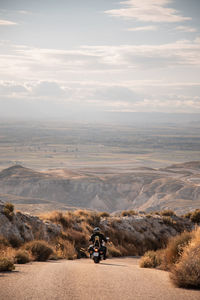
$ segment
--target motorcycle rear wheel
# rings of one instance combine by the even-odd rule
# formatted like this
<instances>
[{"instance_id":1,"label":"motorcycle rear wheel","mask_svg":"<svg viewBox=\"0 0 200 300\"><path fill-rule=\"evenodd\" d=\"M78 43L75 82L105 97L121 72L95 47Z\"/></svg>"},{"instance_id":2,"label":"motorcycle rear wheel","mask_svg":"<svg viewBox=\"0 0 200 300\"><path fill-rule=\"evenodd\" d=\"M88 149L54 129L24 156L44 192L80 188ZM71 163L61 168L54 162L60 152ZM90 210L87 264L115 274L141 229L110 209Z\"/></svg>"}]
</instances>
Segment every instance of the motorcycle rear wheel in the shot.
<instances>
[{"instance_id":1,"label":"motorcycle rear wheel","mask_svg":"<svg viewBox=\"0 0 200 300\"><path fill-rule=\"evenodd\" d=\"M99 261L100 261L98 257L97 257L92 258L94 259L94 263L99 263Z\"/></svg>"}]
</instances>

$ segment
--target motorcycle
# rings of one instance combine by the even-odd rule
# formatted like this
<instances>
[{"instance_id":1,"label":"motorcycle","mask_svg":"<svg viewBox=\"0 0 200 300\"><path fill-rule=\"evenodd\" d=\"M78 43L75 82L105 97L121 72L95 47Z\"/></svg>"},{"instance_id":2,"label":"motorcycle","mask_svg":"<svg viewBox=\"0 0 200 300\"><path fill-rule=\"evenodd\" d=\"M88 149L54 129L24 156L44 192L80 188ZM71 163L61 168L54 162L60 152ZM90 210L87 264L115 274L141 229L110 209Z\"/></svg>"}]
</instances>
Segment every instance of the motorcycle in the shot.
<instances>
[{"instance_id":1,"label":"motorcycle","mask_svg":"<svg viewBox=\"0 0 200 300\"><path fill-rule=\"evenodd\" d=\"M103 243L101 247L100 243L98 239L96 240L95 241L94 245L91 245L89 248L89 250L90 258L93 259L94 263L99 263L100 261L105 259L105 247L104 249L105 245ZM106 238L108 242L109 239L110 238Z\"/></svg>"}]
</instances>

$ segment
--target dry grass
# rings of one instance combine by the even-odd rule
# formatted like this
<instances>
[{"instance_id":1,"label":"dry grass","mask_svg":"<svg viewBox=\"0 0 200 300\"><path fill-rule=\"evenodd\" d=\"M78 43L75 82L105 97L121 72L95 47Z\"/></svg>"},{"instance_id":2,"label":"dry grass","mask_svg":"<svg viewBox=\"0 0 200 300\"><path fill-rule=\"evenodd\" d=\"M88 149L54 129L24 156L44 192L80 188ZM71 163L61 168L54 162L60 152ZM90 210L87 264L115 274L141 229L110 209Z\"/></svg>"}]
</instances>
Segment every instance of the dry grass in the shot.
<instances>
[{"instance_id":1,"label":"dry grass","mask_svg":"<svg viewBox=\"0 0 200 300\"><path fill-rule=\"evenodd\" d=\"M199 224L200 222L200 209L197 209L192 213L190 218L192 222Z\"/></svg>"},{"instance_id":2,"label":"dry grass","mask_svg":"<svg viewBox=\"0 0 200 300\"><path fill-rule=\"evenodd\" d=\"M111 257L121 257L122 255L121 251L119 251L121 250L117 248L114 244L110 244L108 247L108 256Z\"/></svg>"},{"instance_id":3,"label":"dry grass","mask_svg":"<svg viewBox=\"0 0 200 300\"><path fill-rule=\"evenodd\" d=\"M157 268L158 267L161 269L166 270L170 270L174 264L178 262L183 252L185 247L189 244L192 238L193 234L194 233L188 232L184 232L179 235L174 237L169 240L166 248L164 249L159 250L155 251L149 251L145 253L140 262L140 266L143 267Z\"/></svg>"},{"instance_id":4,"label":"dry grass","mask_svg":"<svg viewBox=\"0 0 200 300\"><path fill-rule=\"evenodd\" d=\"M40 216L43 220L48 220L52 222L53 223L62 225L64 228L68 228L71 227L72 221L73 223L72 213L68 211L65 213L60 212L56 211L51 212Z\"/></svg>"},{"instance_id":5,"label":"dry grass","mask_svg":"<svg viewBox=\"0 0 200 300\"><path fill-rule=\"evenodd\" d=\"M162 265L163 257L163 250L159 250L157 251L150 251L146 252L142 258L141 257L140 263L140 267L145 268L156 268L161 266Z\"/></svg>"},{"instance_id":6,"label":"dry grass","mask_svg":"<svg viewBox=\"0 0 200 300\"><path fill-rule=\"evenodd\" d=\"M164 210L160 212L160 215L163 216L176 216L175 212L172 210Z\"/></svg>"},{"instance_id":7,"label":"dry grass","mask_svg":"<svg viewBox=\"0 0 200 300\"><path fill-rule=\"evenodd\" d=\"M182 217L184 217L189 219L193 222L199 224L200 222L200 209L196 209L195 211L187 213Z\"/></svg>"},{"instance_id":8,"label":"dry grass","mask_svg":"<svg viewBox=\"0 0 200 300\"><path fill-rule=\"evenodd\" d=\"M11 221L13 220L14 214L14 205L10 203L6 203L4 206L3 212L6 217Z\"/></svg>"},{"instance_id":9,"label":"dry grass","mask_svg":"<svg viewBox=\"0 0 200 300\"><path fill-rule=\"evenodd\" d=\"M6 238L2 236L0 236L0 250L4 249L10 246L10 244Z\"/></svg>"},{"instance_id":10,"label":"dry grass","mask_svg":"<svg viewBox=\"0 0 200 300\"><path fill-rule=\"evenodd\" d=\"M181 258L175 265L172 269L171 278L176 285L180 287L193 288L200 288L200 228L198 228L194 235L194 236L191 242L183 249L183 254L182 252Z\"/></svg>"},{"instance_id":11,"label":"dry grass","mask_svg":"<svg viewBox=\"0 0 200 300\"><path fill-rule=\"evenodd\" d=\"M14 261L15 259L15 263L21 264L25 264L29 262L30 262L31 258L29 252L25 250L21 249L20 249L16 252L15 256Z\"/></svg>"},{"instance_id":12,"label":"dry grass","mask_svg":"<svg viewBox=\"0 0 200 300\"><path fill-rule=\"evenodd\" d=\"M0 260L0 272L11 271L15 269L15 267L12 259L10 259L6 257L1 257Z\"/></svg>"},{"instance_id":13,"label":"dry grass","mask_svg":"<svg viewBox=\"0 0 200 300\"><path fill-rule=\"evenodd\" d=\"M166 262L170 269L170 265L175 264L180 258L183 252L184 247L188 245L192 238L193 234L190 232L184 232L179 235L170 239L166 249L165 250L165 256Z\"/></svg>"},{"instance_id":14,"label":"dry grass","mask_svg":"<svg viewBox=\"0 0 200 300\"><path fill-rule=\"evenodd\" d=\"M99 214L100 218L106 218L110 217L110 214L107 212L100 212Z\"/></svg>"},{"instance_id":15,"label":"dry grass","mask_svg":"<svg viewBox=\"0 0 200 300\"><path fill-rule=\"evenodd\" d=\"M34 240L34 241L29 242L25 245L25 249L29 251L32 255L34 259L34 260L39 261L45 261L49 259L50 255L54 254L53 253L53 249L52 248L47 242L38 240Z\"/></svg>"},{"instance_id":16,"label":"dry grass","mask_svg":"<svg viewBox=\"0 0 200 300\"><path fill-rule=\"evenodd\" d=\"M138 215L136 214L138 213L133 210L125 210L121 212L121 216L123 217L128 216Z\"/></svg>"},{"instance_id":17,"label":"dry grass","mask_svg":"<svg viewBox=\"0 0 200 300\"><path fill-rule=\"evenodd\" d=\"M63 259L63 258L71 260L76 258L77 256L74 245L75 244L70 242L70 241L59 238L56 244L55 249L55 254L56 254L58 259Z\"/></svg>"},{"instance_id":18,"label":"dry grass","mask_svg":"<svg viewBox=\"0 0 200 300\"><path fill-rule=\"evenodd\" d=\"M185 232L169 240L169 242L166 248L158 251L149 251L141 258L140 263L140 267L153 268L159 268L171 271L170 277L175 284L179 287L192 288L200 288L200 228L196 228L193 232Z\"/></svg>"}]
</instances>

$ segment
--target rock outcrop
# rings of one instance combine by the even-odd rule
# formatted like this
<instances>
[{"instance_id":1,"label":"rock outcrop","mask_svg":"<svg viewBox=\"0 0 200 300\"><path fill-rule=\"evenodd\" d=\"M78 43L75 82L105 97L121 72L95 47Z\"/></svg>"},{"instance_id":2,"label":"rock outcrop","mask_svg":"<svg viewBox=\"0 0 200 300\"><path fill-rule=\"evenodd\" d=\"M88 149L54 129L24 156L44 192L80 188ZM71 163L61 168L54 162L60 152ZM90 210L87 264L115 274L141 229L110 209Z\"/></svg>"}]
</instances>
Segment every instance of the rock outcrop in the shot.
<instances>
[{"instance_id":1,"label":"rock outcrop","mask_svg":"<svg viewBox=\"0 0 200 300\"><path fill-rule=\"evenodd\" d=\"M4 205L2 202L0 205L0 235L6 238L13 246L17 246L25 242L31 241L35 239L39 239L48 241L55 237L60 235L61 231L61 226L54 224L50 222L45 222L39 219L38 217L23 213L19 212L14 213L12 217L7 217L4 211Z\"/></svg>"}]
</instances>

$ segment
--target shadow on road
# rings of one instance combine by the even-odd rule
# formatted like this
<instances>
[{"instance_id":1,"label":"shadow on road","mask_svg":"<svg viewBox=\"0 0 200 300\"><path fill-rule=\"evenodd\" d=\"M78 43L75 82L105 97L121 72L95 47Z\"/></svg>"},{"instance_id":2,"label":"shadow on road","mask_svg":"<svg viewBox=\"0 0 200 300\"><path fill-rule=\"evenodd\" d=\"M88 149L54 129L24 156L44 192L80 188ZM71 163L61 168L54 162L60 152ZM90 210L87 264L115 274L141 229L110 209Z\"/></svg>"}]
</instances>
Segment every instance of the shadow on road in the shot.
<instances>
[{"instance_id":1,"label":"shadow on road","mask_svg":"<svg viewBox=\"0 0 200 300\"><path fill-rule=\"evenodd\" d=\"M105 263L100 263L100 265L111 266L116 266L125 267L129 267L126 265L119 264Z\"/></svg>"},{"instance_id":2,"label":"shadow on road","mask_svg":"<svg viewBox=\"0 0 200 300\"><path fill-rule=\"evenodd\" d=\"M12 271L5 271L0 273L0 279L2 277L6 277L18 274L19 273L21 273L19 271L15 270L14 271L10 272Z\"/></svg>"}]
</instances>

